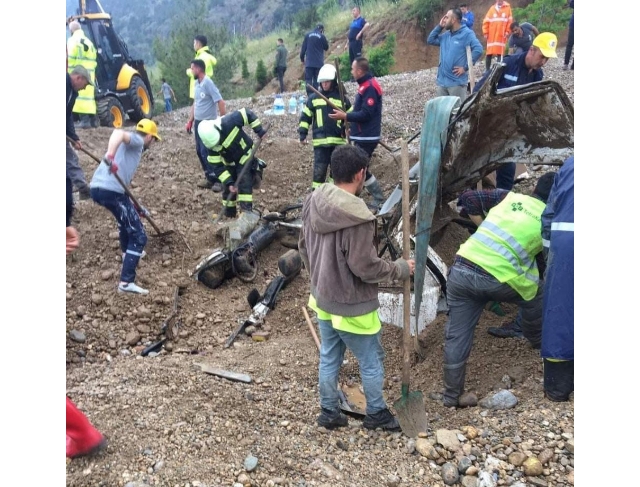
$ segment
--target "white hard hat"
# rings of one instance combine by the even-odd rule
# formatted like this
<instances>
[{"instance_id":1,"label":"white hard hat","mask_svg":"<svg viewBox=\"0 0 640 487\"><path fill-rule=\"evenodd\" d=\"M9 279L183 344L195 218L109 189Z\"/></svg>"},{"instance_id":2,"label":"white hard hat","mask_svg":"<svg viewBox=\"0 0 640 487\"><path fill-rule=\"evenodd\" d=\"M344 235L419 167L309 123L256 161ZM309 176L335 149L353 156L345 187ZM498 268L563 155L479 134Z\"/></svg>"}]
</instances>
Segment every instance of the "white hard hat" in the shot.
<instances>
[{"instance_id":1,"label":"white hard hat","mask_svg":"<svg viewBox=\"0 0 640 487\"><path fill-rule=\"evenodd\" d=\"M209 149L213 149L214 146L218 145L220 138L220 118L213 120L204 120L199 123L198 128L198 134L204 145Z\"/></svg>"},{"instance_id":2,"label":"white hard hat","mask_svg":"<svg viewBox=\"0 0 640 487\"><path fill-rule=\"evenodd\" d=\"M317 82L332 81L336 79L336 67L331 64L326 64L321 67L317 78Z\"/></svg>"}]
</instances>

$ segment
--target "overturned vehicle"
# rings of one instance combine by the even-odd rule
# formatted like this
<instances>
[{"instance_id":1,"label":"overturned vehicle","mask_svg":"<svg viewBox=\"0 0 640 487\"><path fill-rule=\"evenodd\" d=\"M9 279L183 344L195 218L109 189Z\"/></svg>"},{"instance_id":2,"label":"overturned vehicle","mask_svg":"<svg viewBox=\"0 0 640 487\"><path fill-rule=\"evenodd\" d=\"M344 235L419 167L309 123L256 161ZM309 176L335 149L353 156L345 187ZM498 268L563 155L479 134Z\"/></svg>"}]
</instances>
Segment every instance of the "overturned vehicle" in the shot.
<instances>
[{"instance_id":1,"label":"overturned vehicle","mask_svg":"<svg viewBox=\"0 0 640 487\"><path fill-rule=\"evenodd\" d=\"M410 170L411 218L411 256L416 259L416 268L412 290L410 327L412 335L417 335L441 312L446 312L446 286L447 266L432 247L442 235L448 225L462 225L471 229L476 226L470 221L462 218L449 206L464 190L473 188L502 164L511 163L523 164L528 167L550 165L560 166L574 151L574 109L569 97L556 81L544 81L498 90L496 86L502 73L502 65L496 65L478 92L468 97L461 106L457 97L438 97L426 102L420 143L419 160ZM397 186L378 213L381 224L381 255L388 251L393 260L402 254L401 187ZM380 321L402 327L403 323L402 293L397 288L380 288Z\"/></svg>"}]
</instances>

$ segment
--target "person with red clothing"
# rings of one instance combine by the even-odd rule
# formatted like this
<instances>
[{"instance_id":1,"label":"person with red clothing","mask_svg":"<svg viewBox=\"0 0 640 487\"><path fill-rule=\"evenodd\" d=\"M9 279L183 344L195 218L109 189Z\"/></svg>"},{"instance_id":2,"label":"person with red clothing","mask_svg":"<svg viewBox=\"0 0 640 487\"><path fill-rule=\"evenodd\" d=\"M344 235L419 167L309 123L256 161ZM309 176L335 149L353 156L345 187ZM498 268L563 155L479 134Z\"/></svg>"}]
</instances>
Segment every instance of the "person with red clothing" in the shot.
<instances>
[{"instance_id":1,"label":"person with red clothing","mask_svg":"<svg viewBox=\"0 0 640 487\"><path fill-rule=\"evenodd\" d=\"M483 21L482 27L482 31L487 43L486 56L485 60L486 66L486 71L490 70L492 57L496 56L503 57L510 27L513 21L513 18L510 4L503 0L497 0L495 4L490 7Z\"/></svg>"},{"instance_id":2,"label":"person with red clothing","mask_svg":"<svg viewBox=\"0 0 640 487\"><path fill-rule=\"evenodd\" d=\"M80 410L75 405L67 396L66 401L66 457L71 458L75 458L92 454L97 452L105 448L107 443L103 435L97 430ZM79 245L79 239L77 231L71 224L71 220L73 212L72 184L70 179L67 175L66 182L66 253L68 255L77 249Z\"/></svg>"}]
</instances>

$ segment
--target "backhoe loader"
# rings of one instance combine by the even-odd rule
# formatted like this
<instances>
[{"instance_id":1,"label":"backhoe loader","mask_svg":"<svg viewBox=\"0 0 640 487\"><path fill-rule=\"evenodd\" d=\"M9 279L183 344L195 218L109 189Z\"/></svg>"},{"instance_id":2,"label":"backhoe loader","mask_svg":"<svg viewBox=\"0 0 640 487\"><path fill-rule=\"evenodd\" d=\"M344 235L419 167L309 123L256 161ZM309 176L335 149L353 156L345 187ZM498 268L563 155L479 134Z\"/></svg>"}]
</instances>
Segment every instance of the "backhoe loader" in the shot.
<instances>
[{"instance_id":1,"label":"backhoe loader","mask_svg":"<svg viewBox=\"0 0 640 487\"><path fill-rule=\"evenodd\" d=\"M96 87L95 94L97 106L97 113L101 126L122 127L127 117L134 123L143 118L151 118L154 104L153 93L143 60L132 58L125 43L115 30L111 16L105 12L98 0L79 0L79 7L76 14L67 19L67 25L74 20L79 22L85 34L93 43L97 50Z\"/></svg>"}]
</instances>

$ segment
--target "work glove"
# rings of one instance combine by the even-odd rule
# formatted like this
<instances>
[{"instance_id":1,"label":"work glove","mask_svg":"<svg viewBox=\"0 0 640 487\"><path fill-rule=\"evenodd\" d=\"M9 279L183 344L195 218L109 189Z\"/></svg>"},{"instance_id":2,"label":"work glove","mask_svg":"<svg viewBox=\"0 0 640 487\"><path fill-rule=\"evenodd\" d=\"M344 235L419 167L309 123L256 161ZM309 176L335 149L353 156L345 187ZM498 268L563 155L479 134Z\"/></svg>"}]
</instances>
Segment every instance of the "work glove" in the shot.
<instances>
[{"instance_id":1,"label":"work glove","mask_svg":"<svg viewBox=\"0 0 640 487\"><path fill-rule=\"evenodd\" d=\"M105 155L102 161L103 162L109 167L109 172L113 174L117 173L118 169L118 165L116 164L112 155L106 154L108 155Z\"/></svg>"},{"instance_id":2,"label":"work glove","mask_svg":"<svg viewBox=\"0 0 640 487\"><path fill-rule=\"evenodd\" d=\"M192 134L193 120L189 120L191 121L188 121L185 128L186 128L186 132L189 134Z\"/></svg>"}]
</instances>

